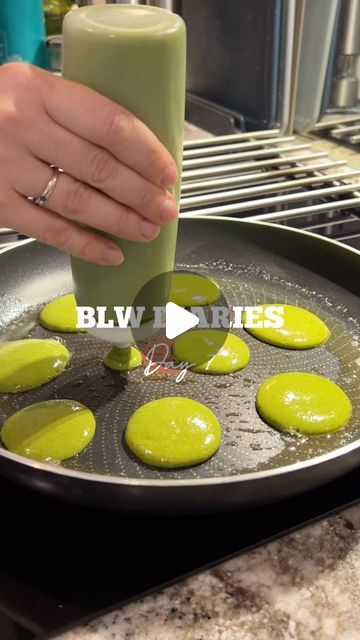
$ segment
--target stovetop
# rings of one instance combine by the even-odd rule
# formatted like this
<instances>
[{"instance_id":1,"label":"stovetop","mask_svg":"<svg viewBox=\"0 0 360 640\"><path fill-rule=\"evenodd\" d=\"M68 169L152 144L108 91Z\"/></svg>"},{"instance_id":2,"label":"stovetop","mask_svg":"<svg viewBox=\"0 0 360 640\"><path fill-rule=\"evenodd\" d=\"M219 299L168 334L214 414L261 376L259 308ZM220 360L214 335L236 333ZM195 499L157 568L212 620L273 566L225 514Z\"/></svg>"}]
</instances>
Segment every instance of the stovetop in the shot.
<instances>
[{"instance_id":1,"label":"stovetop","mask_svg":"<svg viewBox=\"0 0 360 640\"><path fill-rule=\"evenodd\" d=\"M102 610L136 598L167 583L176 581L181 577L243 552L301 526L359 501L360 468L327 485L285 501L256 508L227 513L196 516L140 516L97 510L62 502L54 498L44 496L5 480L0 481L2 516L0 590L0 640L29 640L75 622L84 617L97 615Z\"/></svg>"},{"instance_id":2,"label":"stovetop","mask_svg":"<svg viewBox=\"0 0 360 640\"><path fill-rule=\"evenodd\" d=\"M229 513L186 517L151 517L114 513L64 503L0 479L1 505L0 623L0 640L28 640L76 622L82 617L98 615L100 611L138 597L143 593L242 552L360 500L360 468L323 487L285 501L258 508ZM359 194L359 171L349 168L344 160L331 158L325 150L313 150L312 142L281 135L279 131L265 131L248 134L242 132L201 141L193 135L186 143L181 208L182 215L220 215L271 221L314 231L360 248ZM8 243L15 239L8 230L3 235Z\"/></svg>"}]
</instances>

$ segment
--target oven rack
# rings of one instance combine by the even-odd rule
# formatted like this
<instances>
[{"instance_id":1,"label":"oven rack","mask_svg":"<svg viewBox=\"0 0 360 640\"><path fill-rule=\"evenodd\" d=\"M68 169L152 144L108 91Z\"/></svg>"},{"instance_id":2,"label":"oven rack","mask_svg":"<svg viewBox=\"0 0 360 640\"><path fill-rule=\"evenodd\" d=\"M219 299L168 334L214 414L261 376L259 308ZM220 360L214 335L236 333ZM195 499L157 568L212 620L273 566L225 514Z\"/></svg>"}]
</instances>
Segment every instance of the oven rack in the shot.
<instances>
[{"instance_id":1,"label":"oven rack","mask_svg":"<svg viewBox=\"0 0 360 640\"><path fill-rule=\"evenodd\" d=\"M354 169L348 166L346 160L331 159L326 151L313 151L311 140L304 143L295 136L283 136L278 129L264 131L239 133L222 136L185 140L180 209L180 214L194 217L206 215L235 216L247 219L281 223L310 230L345 241L360 235L360 169Z\"/></svg>"},{"instance_id":2,"label":"oven rack","mask_svg":"<svg viewBox=\"0 0 360 640\"><path fill-rule=\"evenodd\" d=\"M321 133L337 141L348 143L355 145L360 144L360 113L356 113L352 114L345 114L320 121L315 126L313 130L314 133Z\"/></svg>"}]
</instances>

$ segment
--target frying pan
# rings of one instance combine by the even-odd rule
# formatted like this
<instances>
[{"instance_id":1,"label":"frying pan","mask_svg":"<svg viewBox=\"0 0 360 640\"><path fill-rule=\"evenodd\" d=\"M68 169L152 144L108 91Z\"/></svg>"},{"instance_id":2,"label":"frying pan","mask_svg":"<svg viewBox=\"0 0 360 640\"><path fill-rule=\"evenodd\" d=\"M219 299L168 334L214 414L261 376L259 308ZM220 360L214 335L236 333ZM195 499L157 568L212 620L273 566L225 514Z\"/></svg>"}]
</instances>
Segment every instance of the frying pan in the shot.
<instances>
[{"instance_id":1,"label":"frying pan","mask_svg":"<svg viewBox=\"0 0 360 640\"><path fill-rule=\"evenodd\" d=\"M81 454L55 467L26 459L0 448L0 472L9 478L48 494L90 505L135 512L194 512L224 510L278 500L320 485L348 471L360 462L360 399L358 386L360 366L360 331L358 322L360 274L360 253L351 248L306 232L279 226L231 219L183 217L180 222L177 250L177 266L211 276L218 282L229 304L248 305L265 302L289 303L302 306L318 314L332 331L327 345L304 351L283 350L260 342L243 330L236 331L249 345L252 359L245 369L229 376L212 376L187 372L183 383L176 383L173 376L145 377L141 368L125 375L105 369L101 360L108 345L86 334L62 334L61 338L72 353L71 363L61 376L40 388L15 395L3 395L0 399L0 424L13 412L31 403L53 398L72 398L85 404L96 413L97 430L94 440ZM147 401L169 395L183 395L203 402L213 410L222 424L223 438L219 451L205 464L181 470L159 470L142 465L127 450L123 440L124 427L133 411ZM337 381L348 394L353 404L353 414L348 427L330 435L304 437L282 434L263 423L255 410L255 393L262 381L269 376L283 371L309 371ZM38 311L45 302L72 290L69 262L65 254L35 241L28 241L14 248L4 250L0 256L0 287L1 293L0 340L11 340L26 336L47 337L53 335L36 323Z\"/></svg>"}]
</instances>

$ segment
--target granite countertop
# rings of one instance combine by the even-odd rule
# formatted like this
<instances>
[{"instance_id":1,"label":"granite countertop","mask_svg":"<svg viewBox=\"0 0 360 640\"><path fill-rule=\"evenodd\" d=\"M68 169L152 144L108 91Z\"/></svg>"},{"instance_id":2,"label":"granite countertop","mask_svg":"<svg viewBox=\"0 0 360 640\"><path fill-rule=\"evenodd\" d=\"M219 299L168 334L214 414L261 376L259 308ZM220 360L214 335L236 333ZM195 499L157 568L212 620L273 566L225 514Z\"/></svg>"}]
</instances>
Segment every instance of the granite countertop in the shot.
<instances>
[{"instance_id":1,"label":"granite countertop","mask_svg":"<svg viewBox=\"0 0 360 640\"><path fill-rule=\"evenodd\" d=\"M57 637L63 640L360 640L360 509L359 505L236 558L166 589L110 613L86 625Z\"/></svg>"},{"instance_id":2,"label":"granite countertop","mask_svg":"<svg viewBox=\"0 0 360 640\"><path fill-rule=\"evenodd\" d=\"M64 640L360 640L360 504L227 562L108 614L92 622L56 637ZM360 154L322 139L313 139L313 149L325 149L332 158L346 158L353 167L360 167Z\"/></svg>"}]
</instances>

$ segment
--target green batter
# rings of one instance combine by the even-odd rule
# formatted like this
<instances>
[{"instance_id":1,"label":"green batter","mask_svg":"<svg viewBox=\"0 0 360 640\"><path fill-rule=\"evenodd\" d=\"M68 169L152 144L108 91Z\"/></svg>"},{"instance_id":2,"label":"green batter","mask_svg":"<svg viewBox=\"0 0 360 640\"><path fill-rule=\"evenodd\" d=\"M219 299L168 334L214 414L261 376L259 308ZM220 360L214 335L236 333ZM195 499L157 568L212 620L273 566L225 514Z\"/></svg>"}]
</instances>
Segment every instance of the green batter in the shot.
<instances>
[{"instance_id":1,"label":"green batter","mask_svg":"<svg viewBox=\"0 0 360 640\"><path fill-rule=\"evenodd\" d=\"M284 321L283 326L279 328L246 328L247 331L260 340L272 345L289 349L306 349L318 346L326 342L330 335L330 331L321 319L312 313L299 307L277 303L275 306L281 306L285 309L283 315ZM270 306L274 306L274 304L269 305L260 305L263 311L256 317L256 322L266 320L264 313L265 309ZM246 313L243 318L245 321Z\"/></svg>"},{"instance_id":2,"label":"green batter","mask_svg":"<svg viewBox=\"0 0 360 640\"><path fill-rule=\"evenodd\" d=\"M216 282L204 276L193 274L187 274L173 273L170 296L170 301L180 306L186 307L197 306L202 306L212 304L220 295L220 289Z\"/></svg>"},{"instance_id":3,"label":"green batter","mask_svg":"<svg viewBox=\"0 0 360 640\"><path fill-rule=\"evenodd\" d=\"M126 348L119 348L115 346L110 349L104 357L104 362L105 366L111 369L118 371L128 371L133 369L139 366L142 362L142 356L140 351L134 347L130 346Z\"/></svg>"},{"instance_id":4,"label":"green batter","mask_svg":"<svg viewBox=\"0 0 360 640\"><path fill-rule=\"evenodd\" d=\"M268 425L284 431L293 431L309 435L333 432L345 426L350 419L352 408L349 398L337 384L325 378L314 374L293 372L275 375L264 381L257 392L256 401L256 406L260 415Z\"/></svg>"},{"instance_id":5,"label":"green batter","mask_svg":"<svg viewBox=\"0 0 360 640\"><path fill-rule=\"evenodd\" d=\"M250 358L250 354L249 349L246 343L235 335L228 333L224 340L224 332L220 330L210 329L201 329L183 333L175 339L172 345L172 353L177 362L197 363L189 368L193 371L201 373L218 375L227 374L234 372L245 367Z\"/></svg>"},{"instance_id":6,"label":"green batter","mask_svg":"<svg viewBox=\"0 0 360 640\"><path fill-rule=\"evenodd\" d=\"M42 326L50 330L64 332L84 332L85 330L76 327L77 321L77 317L76 302L74 294L69 294L58 298L48 303L41 311L39 315L39 320Z\"/></svg>"},{"instance_id":7,"label":"green batter","mask_svg":"<svg viewBox=\"0 0 360 640\"><path fill-rule=\"evenodd\" d=\"M17 412L5 421L1 433L1 437L4 444L11 452L39 461L56 463L76 455L86 447L92 439L95 433L95 419L93 414L86 406L71 400L50 400L28 406Z\"/></svg>"},{"instance_id":8,"label":"green batter","mask_svg":"<svg viewBox=\"0 0 360 640\"><path fill-rule=\"evenodd\" d=\"M0 345L0 392L14 393L24 391L38 387L48 382L63 372L70 358L70 354L64 345L58 341L53 339L25 339L6 343Z\"/></svg>"},{"instance_id":9,"label":"green batter","mask_svg":"<svg viewBox=\"0 0 360 640\"><path fill-rule=\"evenodd\" d=\"M136 410L128 422L125 432L125 439L128 446L137 457L147 464L158 467L167 468L183 467L202 463L213 455L220 446L221 436L221 428L218 420L211 410L199 402L183 397L167 397L157 400L151 401Z\"/></svg>"}]
</instances>

